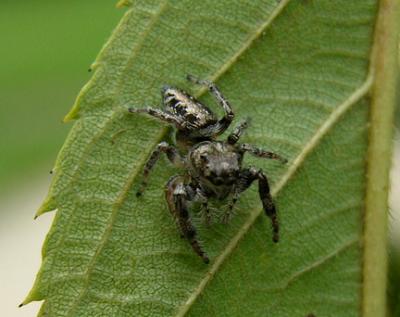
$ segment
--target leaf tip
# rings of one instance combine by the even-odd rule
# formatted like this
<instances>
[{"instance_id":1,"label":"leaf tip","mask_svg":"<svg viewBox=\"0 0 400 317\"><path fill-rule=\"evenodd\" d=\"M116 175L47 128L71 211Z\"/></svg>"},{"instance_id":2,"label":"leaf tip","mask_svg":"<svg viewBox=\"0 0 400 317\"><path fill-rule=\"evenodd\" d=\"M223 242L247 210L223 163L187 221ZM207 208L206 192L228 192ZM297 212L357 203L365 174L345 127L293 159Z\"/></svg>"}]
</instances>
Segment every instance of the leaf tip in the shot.
<instances>
[{"instance_id":1,"label":"leaf tip","mask_svg":"<svg viewBox=\"0 0 400 317\"><path fill-rule=\"evenodd\" d=\"M38 301L43 300L43 296L42 295L39 291L37 286L35 284L32 289L28 294L26 298L18 305L18 308L25 306L33 301Z\"/></svg>"},{"instance_id":2,"label":"leaf tip","mask_svg":"<svg viewBox=\"0 0 400 317\"><path fill-rule=\"evenodd\" d=\"M79 118L79 111L80 107L79 106L76 102L72 108L63 119L63 122L66 123L78 118Z\"/></svg>"},{"instance_id":3,"label":"leaf tip","mask_svg":"<svg viewBox=\"0 0 400 317\"><path fill-rule=\"evenodd\" d=\"M128 7L132 5L132 1L130 0L121 0L117 2L116 7L117 8L119 9L124 7Z\"/></svg>"},{"instance_id":4,"label":"leaf tip","mask_svg":"<svg viewBox=\"0 0 400 317\"><path fill-rule=\"evenodd\" d=\"M53 210L57 208L56 204L53 198L51 197L47 197L37 211L34 217L35 220L40 216L45 213Z\"/></svg>"}]
</instances>

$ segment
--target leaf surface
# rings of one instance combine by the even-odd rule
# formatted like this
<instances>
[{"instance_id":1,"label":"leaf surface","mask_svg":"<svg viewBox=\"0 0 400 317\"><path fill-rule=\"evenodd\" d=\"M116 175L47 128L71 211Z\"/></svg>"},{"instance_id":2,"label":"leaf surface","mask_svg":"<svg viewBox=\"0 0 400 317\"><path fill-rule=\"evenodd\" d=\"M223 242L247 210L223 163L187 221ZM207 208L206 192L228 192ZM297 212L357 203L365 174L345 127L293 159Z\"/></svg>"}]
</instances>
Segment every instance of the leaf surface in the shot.
<instances>
[{"instance_id":1,"label":"leaf surface","mask_svg":"<svg viewBox=\"0 0 400 317\"><path fill-rule=\"evenodd\" d=\"M40 316L306 316L312 313L318 316L359 316L362 297L362 221L365 186L369 100L368 95L373 82L370 61L377 1L284 1L269 0L245 2L189 1L124 1L129 9L93 65L94 76L83 89L67 119L77 119L56 163L54 180L48 196L38 214L57 208L56 217L43 248L43 263L34 286L26 301L44 300ZM127 114L127 106L141 107L160 104L160 89L163 84L171 84L193 92L209 105L214 101L204 91L185 82L188 73L215 81L233 106L237 118L251 117L252 123L243 140L281 154L290 160L287 165L248 157L245 161L266 171L271 181L279 210L281 242L272 244L269 220L263 215L255 186L241 196L233 221L228 225L215 224L208 228L195 218L203 246L212 259L210 265L204 265L179 234L166 206L162 189L169 177L179 172L162 159L155 169L145 196L137 200L135 193L145 163L155 145L167 137L168 128L145 116Z\"/></svg>"}]
</instances>

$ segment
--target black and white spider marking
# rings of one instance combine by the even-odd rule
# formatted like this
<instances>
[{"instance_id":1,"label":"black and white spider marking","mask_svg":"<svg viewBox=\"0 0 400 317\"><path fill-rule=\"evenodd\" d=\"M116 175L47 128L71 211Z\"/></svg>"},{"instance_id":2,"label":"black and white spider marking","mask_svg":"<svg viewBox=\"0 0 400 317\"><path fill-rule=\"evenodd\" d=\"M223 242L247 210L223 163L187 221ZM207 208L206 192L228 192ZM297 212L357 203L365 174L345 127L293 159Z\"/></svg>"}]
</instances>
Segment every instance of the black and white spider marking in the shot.
<instances>
[{"instance_id":1,"label":"black and white spider marking","mask_svg":"<svg viewBox=\"0 0 400 317\"><path fill-rule=\"evenodd\" d=\"M176 140L179 146L186 149L195 144L201 141L214 139L225 131L229 126L234 118L234 114L230 105L216 86L210 81L198 79L188 74L187 78L190 82L208 87L209 90L215 97L226 114L219 121L215 114L205 105L183 90L169 86L164 86L161 91L164 110L161 110L149 107L143 109L129 108L129 111L133 113L146 113L162 121L172 124L176 127Z\"/></svg>"},{"instance_id":2,"label":"black and white spider marking","mask_svg":"<svg viewBox=\"0 0 400 317\"><path fill-rule=\"evenodd\" d=\"M202 248L197 238L196 230L190 218L189 208L190 202L200 202L205 213L208 222L212 216L208 208L208 200L212 198L219 200L229 199L229 204L222 221L227 222L231 217L233 208L241 193L251 186L254 180L258 180L259 195L266 215L271 219L273 231L273 241L277 242L279 238L279 225L275 207L271 195L267 177L263 171L255 167L242 167L244 153L248 152L256 157L274 159L286 163L285 159L274 153L263 150L246 143L241 144L237 143L247 125L247 121L242 123L234 129L225 141L216 141L216 137L225 131L233 119L233 113L231 107L213 83L196 79L191 76L187 76L193 82L207 85L223 107L226 113L222 119L218 120L210 109L185 92L176 88L167 87L163 89L163 98L166 111L162 111L150 108L144 109L130 109L130 112L144 112L175 125L177 129L177 140L184 143L187 149L187 153L182 155L177 148L162 141L153 152L145 165L143 179L141 186L137 192L137 196L141 195L145 189L150 172L162 153L166 154L169 160L175 165L184 169L183 174L171 177L166 186L165 190L166 200L170 211L177 223L183 236L189 241L194 251L202 258L205 263L209 263L209 258Z\"/></svg>"}]
</instances>

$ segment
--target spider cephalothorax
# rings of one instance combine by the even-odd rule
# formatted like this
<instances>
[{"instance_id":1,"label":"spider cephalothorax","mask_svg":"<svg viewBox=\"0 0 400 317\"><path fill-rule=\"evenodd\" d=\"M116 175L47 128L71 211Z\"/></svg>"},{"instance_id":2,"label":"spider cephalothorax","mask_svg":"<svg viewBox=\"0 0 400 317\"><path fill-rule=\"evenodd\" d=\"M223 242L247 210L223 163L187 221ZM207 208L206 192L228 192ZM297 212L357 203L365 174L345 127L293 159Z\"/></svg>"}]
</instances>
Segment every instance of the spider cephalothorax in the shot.
<instances>
[{"instance_id":1,"label":"spider cephalothorax","mask_svg":"<svg viewBox=\"0 0 400 317\"><path fill-rule=\"evenodd\" d=\"M266 215L271 219L273 230L273 241L277 242L279 238L279 226L274 203L271 196L267 177L262 170L254 167L242 167L243 157L246 152L261 158L277 159L286 164L285 159L272 152L265 151L246 143L236 144L247 125L245 121L234 129L225 141L216 141L215 137L226 130L233 118L233 114L229 105L224 101L220 101L224 108L229 110L224 118L217 120L211 111L188 94L178 89L166 87L163 91L164 101L166 108L165 112L149 108L141 110L131 110L131 112L145 112L166 121L174 123L177 128L177 136L185 137L187 151L182 156L177 148L165 142L161 142L152 153L145 166L143 180L141 186L137 192L137 196L141 195L146 187L149 174L161 154L165 153L170 161L177 166L184 169L182 174L171 177L166 186L165 193L168 206L179 227L182 234L190 243L194 251L202 258L205 263L209 263L209 258L203 250L197 239L196 229L192 223L189 211L191 202L200 202L205 213L207 222L211 220L212 216L208 208L208 199L229 200L228 207L223 216L223 222L227 222L231 217L233 208L241 193L251 186L253 181L258 180L259 194ZM213 84L207 82L210 87L214 87L217 97L224 100ZM204 83L203 81L195 80L199 83Z\"/></svg>"},{"instance_id":2,"label":"spider cephalothorax","mask_svg":"<svg viewBox=\"0 0 400 317\"><path fill-rule=\"evenodd\" d=\"M223 107L225 113L224 117L218 120L215 114L205 105L183 90L169 86L164 86L161 91L164 110L149 107L143 109L129 108L129 112L136 113L141 112L146 113L156 118L174 125L177 129L176 134L177 143L187 149L192 145L201 141L214 139L228 128L234 117L233 112L229 103L223 96L214 83L206 80L200 80L188 74L187 79L193 83L206 86L215 97L220 105Z\"/></svg>"}]
</instances>

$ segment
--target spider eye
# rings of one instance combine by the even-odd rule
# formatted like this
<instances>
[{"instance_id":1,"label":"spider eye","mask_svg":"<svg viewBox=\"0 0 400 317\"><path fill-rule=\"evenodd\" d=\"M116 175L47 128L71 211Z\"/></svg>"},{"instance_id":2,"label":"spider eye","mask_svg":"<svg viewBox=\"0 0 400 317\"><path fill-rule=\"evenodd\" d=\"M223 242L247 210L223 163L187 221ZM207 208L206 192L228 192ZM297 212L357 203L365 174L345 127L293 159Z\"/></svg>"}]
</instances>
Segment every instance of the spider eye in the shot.
<instances>
[{"instance_id":1,"label":"spider eye","mask_svg":"<svg viewBox=\"0 0 400 317\"><path fill-rule=\"evenodd\" d=\"M202 154L201 156L200 154L200 160L205 163L209 162L208 161L208 160L207 156Z\"/></svg>"}]
</instances>

